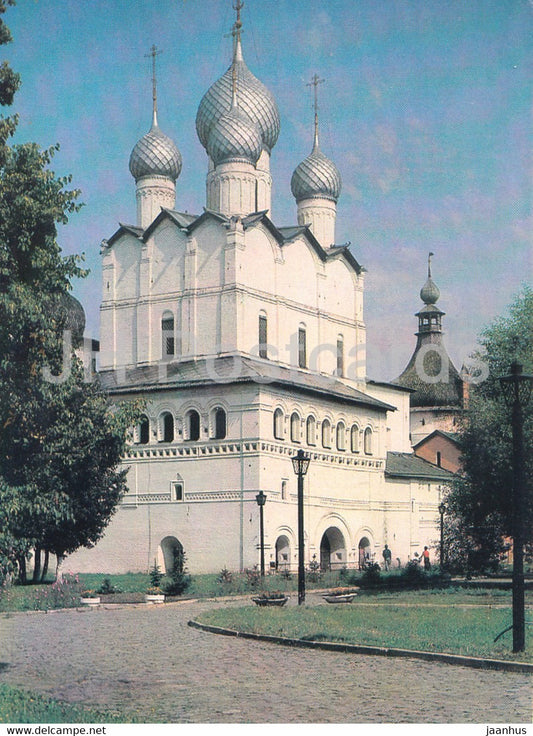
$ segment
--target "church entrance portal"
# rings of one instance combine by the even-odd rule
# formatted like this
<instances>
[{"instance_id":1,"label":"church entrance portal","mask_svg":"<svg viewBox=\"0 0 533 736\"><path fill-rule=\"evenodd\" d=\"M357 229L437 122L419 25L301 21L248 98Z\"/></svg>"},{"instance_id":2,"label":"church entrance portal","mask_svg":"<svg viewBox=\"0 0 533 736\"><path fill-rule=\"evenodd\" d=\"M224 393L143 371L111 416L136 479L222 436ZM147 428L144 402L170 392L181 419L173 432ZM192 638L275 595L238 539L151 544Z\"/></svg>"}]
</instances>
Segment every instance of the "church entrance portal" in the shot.
<instances>
[{"instance_id":1,"label":"church entrance portal","mask_svg":"<svg viewBox=\"0 0 533 736\"><path fill-rule=\"evenodd\" d=\"M332 570L339 569L346 565L347 558L344 537L341 531L335 527L329 527L324 533L320 545L320 564L321 570Z\"/></svg>"},{"instance_id":2,"label":"church entrance portal","mask_svg":"<svg viewBox=\"0 0 533 736\"><path fill-rule=\"evenodd\" d=\"M172 536L168 536L162 540L160 546L163 559L162 568L167 575L171 573L176 559L181 560L181 564L183 564L183 556L184 552L182 544L180 543L178 539Z\"/></svg>"},{"instance_id":3,"label":"church entrance portal","mask_svg":"<svg viewBox=\"0 0 533 736\"><path fill-rule=\"evenodd\" d=\"M284 535L282 535L277 538L275 548L276 559L275 564L278 571L290 570L290 543L288 537Z\"/></svg>"},{"instance_id":4,"label":"church entrance portal","mask_svg":"<svg viewBox=\"0 0 533 736\"><path fill-rule=\"evenodd\" d=\"M359 569L363 569L365 566L371 562L371 543L367 537L363 537L360 541L358 546L359 556L358 560L359 562Z\"/></svg>"}]
</instances>

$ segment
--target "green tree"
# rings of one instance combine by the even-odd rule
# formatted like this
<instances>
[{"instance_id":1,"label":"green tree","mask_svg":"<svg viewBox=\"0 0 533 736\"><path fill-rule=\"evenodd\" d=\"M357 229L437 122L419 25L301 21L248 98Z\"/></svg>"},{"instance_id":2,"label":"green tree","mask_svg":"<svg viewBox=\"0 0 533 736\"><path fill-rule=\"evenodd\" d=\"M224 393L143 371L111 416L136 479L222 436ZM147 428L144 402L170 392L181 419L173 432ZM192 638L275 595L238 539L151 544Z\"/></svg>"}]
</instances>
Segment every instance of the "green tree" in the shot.
<instances>
[{"instance_id":1,"label":"green tree","mask_svg":"<svg viewBox=\"0 0 533 736\"><path fill-rule=\"evenodd\" d=\"M516 360L523 364L525 373L533 373L533 290L525 286L511 306L508 315L498 318L482 332L479 342L481 348L474 357L486 366L486 379L471 386L468 407L460 433L460 446L463 472L457 479L447 499L448 510L446 534L446 546L451 566L479 570L496 566L500 555L506 545L506 538L512 536L512 433L510 409L505 404L498 378L509 373L511 361ZM533 422L531 409L525 412L524 430L526 490L523 512L523 521L527 544L533 543Z\"/></svg>"},{"instance_id":2,"label":"green tree","mask_svg":"<svg viewBox=\"0 0 533 736\"><path fill-rule=\"evenodd\" d=\"M78 191L69 189L70 177L57 177L50 167L57 146L42 151L36 143L9 146L9 139L16 127L16 116L0 120L0 396L0 571L17 572L24 580L26 559L33 548L35 556L35 578L45 573L50 551L60 559L80 546L91 546L99 539L126 488L124 471L118 467L126 445L127 429L136 420L137 408L133 403L113 408L97 382L87 382L82 364L75 352L80 336L75 334L72 344L65 340L64 329L72 330L69 292L73 278L86 276L78 256L63 256L57 240L57 224L66 224L70 215L78 210ZM0 68L0 104L10 104L19 81L6 62ZM10 40L9 30L0 20L0 44ZM0 2L0 15L14 2ZM41 571L41 550L46 560Z\"/></svg>"}]
</instances>

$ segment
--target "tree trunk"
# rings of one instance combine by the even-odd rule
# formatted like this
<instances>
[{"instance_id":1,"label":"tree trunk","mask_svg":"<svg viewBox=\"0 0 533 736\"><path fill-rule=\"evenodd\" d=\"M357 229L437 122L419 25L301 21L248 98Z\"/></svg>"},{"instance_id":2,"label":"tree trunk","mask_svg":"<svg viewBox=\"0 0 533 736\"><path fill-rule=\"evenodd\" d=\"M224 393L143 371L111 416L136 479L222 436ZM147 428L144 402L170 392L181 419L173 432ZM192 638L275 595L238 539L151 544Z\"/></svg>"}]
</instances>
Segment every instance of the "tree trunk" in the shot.
<instances>
[{"instance_id":1,"label":"tree trunk","mask_svg":"<svg viewBox=\"0 0 533 736\"><path fill-rule=\"evenodd\" d=\"M41 548L37 546L34 550L34 559L33 580L32 578L33 583L38 583L41 578Z\"/></svg>"},{"instance_id":2,"label":"tree trunk","mask_svg":"<svg viewBox=\"0 0 533 736\"><path fill-rule=\"evenodd\" d=\"M64 556L56 552L56 560L57 560L55 572L55 581L57 581L59 573L59 568L64 559Z\"/></svg>"},{"instance_id":3,"label":"tree trunk","mask_svg":"<svg viewBox=\"0 0 533 736\"><path fill-rule=\"evenodd\" d=\"M27 580L26 571L26 559L24 555L19 555L17 559L19 570L19 580L22 584L26 584Z\"/></svg>"},{"instance_id":4,"label":"tree trunk","mask_svg":"<svg viewBox=\"0 0 533 736\"><path fill-rule=\"evenodd\" d=\"M49 559L49 550L45 550L44 553L44 559L41 574L41 582L44 582L47 574L48 573Z\"/></svg>"}]
</instances>

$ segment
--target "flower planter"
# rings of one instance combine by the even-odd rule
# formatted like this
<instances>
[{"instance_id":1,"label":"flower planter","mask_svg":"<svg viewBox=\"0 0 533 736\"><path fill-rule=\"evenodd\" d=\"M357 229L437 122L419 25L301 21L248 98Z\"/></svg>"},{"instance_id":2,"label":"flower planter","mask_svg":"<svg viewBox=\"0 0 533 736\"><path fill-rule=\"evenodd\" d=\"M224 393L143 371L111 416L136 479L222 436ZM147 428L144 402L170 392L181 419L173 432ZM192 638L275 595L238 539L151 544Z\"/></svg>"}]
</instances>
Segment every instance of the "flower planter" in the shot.
<instances>
[{"instance_id":1,"label":"flower planter","mask_svg":"<svg viewBox=\"0 0 533 736\"><path fill-rule=\"evenodd\" d=\"M351 603L353 599L357 594L355 592L350 594L326 595L322 597L329 603Z\"/></svg>"},{"instance_id":2,"label":"flower planter","mask_svg":"<svg viewBox=\"0 0 533 736\"><path fill-rule=\"evenodd\" d=\"M165 595L163 594L146 594L145 597L145 602L151 604L157 604L164 603L165 599Z\"/></svg>"},{"instance_id":3,"label":"flower planter","mask_svg":"<svg viewBox=\"0 0 533 736\"><path fill-rule=\"evenodd\" d=\"M84 605L92 606L94 607L99 605L101 601L100 597L81 597L81 603Z\"/></svg>"},{"instance_id":4,"label":"flower planter","mask_svg":"<svg viewBox=\"0 0 533 736\"><path fill-rule=\"evenodd\" d=\"M257 597L252 599L255 604L259 606L276 606L280 607L286 604L288 600L288 596L281 598L265 598Z\"/></svg>"}]
</instances>

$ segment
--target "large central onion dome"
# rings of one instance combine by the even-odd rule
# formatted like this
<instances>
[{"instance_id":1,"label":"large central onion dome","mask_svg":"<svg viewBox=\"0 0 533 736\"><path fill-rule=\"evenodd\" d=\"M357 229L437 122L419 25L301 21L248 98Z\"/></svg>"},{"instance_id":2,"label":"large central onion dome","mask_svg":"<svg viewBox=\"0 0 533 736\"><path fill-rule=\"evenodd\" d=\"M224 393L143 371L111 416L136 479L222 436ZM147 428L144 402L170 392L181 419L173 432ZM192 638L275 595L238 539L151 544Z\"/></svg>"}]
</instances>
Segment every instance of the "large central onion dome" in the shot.
<instances>
[{"instance_id":1,"label":"large central onion dome","mask_svg":"<svg viewBox=\"0 0 533 736\"><path fill-rule=\"evenodd\" d=\"M235 103L228 112L220 117L213 125L210 130L207 143L207 151L215 166L232 161L244 161L255 165L260 157L262 149L262 139L259 126L251 121L248 117Z\"/></svg>"},{"instance_id":2,"label":"large central onion dome","mask_svg":"<svg viewBox=\"0 0 533 736\"><path fill-rule=\"evenodd\" d=\"M198 136L204 148L209 151L208 145L210 133L213 126L222 116L227 115L232 105L233 91L233 69L235 65L235 90L240 110L258 127L261 138L262 145L269 153L276 143L280 132L280 120L278 108L272 95L266 87L250 72L243 59L240 44L238 40L234 60L224 75L213 84L205 94L200 103L196 118L196 127Z\"/></svg>"},{"instance_id":3,"label":"large central onion dome","mask_svg":"<svg viewBox=\"0 0 533 736\"><path fill-rule=\"evenodd\" d=\"M135 180L149 176L163 176L174 181L178 178L182 167L182 157L175 143L159 129L154 114L154 121L149 132L138 141L132 151L129 162L129 169Z\"/></svg>"},{"instance_id":4,"label":"large central onion dome","mask_svg":"<svg viewBox=\"0 0 533 736\"><path fill-rule=\"evenodd\" d=\"M315 144L310 155L296 167L291 179L291 191L297 202L311 198L324 198L331 199L336 203L340 195L342 183L340 174L334 163L320 151L316 136Z\"/></svg>"}]
</instances>

